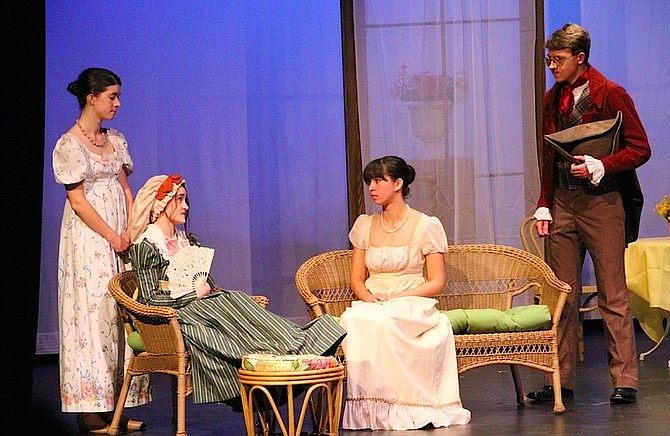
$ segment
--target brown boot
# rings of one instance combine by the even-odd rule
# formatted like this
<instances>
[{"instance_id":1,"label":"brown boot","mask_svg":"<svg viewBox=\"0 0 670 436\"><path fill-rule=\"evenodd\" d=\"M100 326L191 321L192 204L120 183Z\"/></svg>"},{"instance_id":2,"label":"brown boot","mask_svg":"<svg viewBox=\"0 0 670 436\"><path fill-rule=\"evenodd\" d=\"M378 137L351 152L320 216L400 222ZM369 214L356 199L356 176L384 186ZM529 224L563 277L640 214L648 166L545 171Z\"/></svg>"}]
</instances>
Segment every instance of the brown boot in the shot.
<instances>
[{"instance_id":1,"label":"brown boot","mask_svg":"<svg viewBox=\"0 0 670 436\"><path fill-rule=\"evenodd\" d=\"M80 433L89 434L106 434L108 425L101 417L98 413L79 413L76 420L79 428Z\"/></svg>"},{"instance_id":2,"label":"brown boot","mask_svg":"<svg viewBox=\"0 0 670 436\"><path fill-rule=\"evenodd\" d=\"M139 421L130 419L124 415L122 415L119 424L119 428L121 431L128 432L144 431L146 429L146 425L143 421ZM111 424L113 417L114 412L106 412L100 414L101 418L108 424Z\"/></svg>"}]
</instances>

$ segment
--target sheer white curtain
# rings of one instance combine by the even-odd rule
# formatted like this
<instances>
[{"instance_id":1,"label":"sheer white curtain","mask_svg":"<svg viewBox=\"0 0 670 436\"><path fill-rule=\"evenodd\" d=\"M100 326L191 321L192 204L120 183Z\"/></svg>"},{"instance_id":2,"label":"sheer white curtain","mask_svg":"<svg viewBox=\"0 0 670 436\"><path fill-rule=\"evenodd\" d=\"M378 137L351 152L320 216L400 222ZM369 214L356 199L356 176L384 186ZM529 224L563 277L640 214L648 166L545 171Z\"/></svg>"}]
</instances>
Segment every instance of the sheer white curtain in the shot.
<instances>
[{"instance_id":1,"label":"sheer white curtain","mask_svg":"<svg viewBox=\"0 0 670 436\"><path fill-rule=\"evenodd\" d=\"M518 228L525 215L534 210L539 188L535 135L534 74L535 2L530 0L424 0L356 0L354 4L362 152L363 166L371 159L391 154L404 157L418 171L408 202L415 208L441 219L451 243L496 243L520 247ZM376 209L367 197L366 209L369 214Z\"/></svg>"}]
</instances>

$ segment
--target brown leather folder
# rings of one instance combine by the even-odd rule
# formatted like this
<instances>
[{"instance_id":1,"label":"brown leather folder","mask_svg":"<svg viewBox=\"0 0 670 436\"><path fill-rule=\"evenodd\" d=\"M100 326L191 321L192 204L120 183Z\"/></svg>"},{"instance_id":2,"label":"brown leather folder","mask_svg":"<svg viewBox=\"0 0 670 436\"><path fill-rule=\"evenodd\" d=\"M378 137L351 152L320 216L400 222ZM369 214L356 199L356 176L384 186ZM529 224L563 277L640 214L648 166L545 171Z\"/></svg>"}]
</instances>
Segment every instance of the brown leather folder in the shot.
<instances>
[{"instance_id":1,"label":"brown leather folder","mask_svg":"<svg viewBox=\"0 0 670 436\"><path fill-rule=\"evenodd\" d=\"M622 113L618 110L616 118L577 125L548 135L544 135L545 140L556 149L559 154L569 161L575 161L574 156L579 155L589 155L597 159L604 157L617 151L619 147L619 134L622 122Z\"/></svg>"}]
</instances>

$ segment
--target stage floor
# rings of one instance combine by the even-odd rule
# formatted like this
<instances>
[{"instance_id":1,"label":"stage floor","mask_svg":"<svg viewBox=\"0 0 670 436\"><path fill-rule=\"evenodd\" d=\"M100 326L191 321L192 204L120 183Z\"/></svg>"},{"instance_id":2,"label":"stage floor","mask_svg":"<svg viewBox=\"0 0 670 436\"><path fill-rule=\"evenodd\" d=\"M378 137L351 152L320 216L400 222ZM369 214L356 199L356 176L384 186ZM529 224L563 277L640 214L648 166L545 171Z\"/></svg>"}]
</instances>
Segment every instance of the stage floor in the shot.
<instances>
[{"instance_id":1,"label":"stage floor","mask_svg":"<svg viewBox=\"0 0 670 436\"><path fill-rule=\"evenodd\" d=\"M585 361L580 365L574 399L564 399L566 413L554 416L551 403L529 402L524 408L516 405L513 383L508 366L498 365L470 370L460 377L461 398L464 405L473 414L469 425L446 428L412 431L374 432L374 436L507 435L535 435L539 434L566 435L629 435L633 434L656 435L667 434L670 423L670 369L667 362L670 357L670 341L666 340L656 351L639 362L640 380L637 404L613 405L608 400L613 388L609 378L601 321L585 321ZM74 415L60 412L58 389L58 368L57 355L38 356L34 371L34 406L36 429L42 428L46 434L78 434ZM188 399L187 406L187 430L190 436L207 435L244 436L245 432L242 413L234 413L228 405L195 405ZM137 435L146 436L165 436L174 434L171 418L170 381L168 376L155 376L155 399L151 404L127 410L127 415L134 419L143 419L147 424L147 430ZM537 389L544 383L541 371L520 368L525 392ZM653 344L637 326L637 340L638 354L649 349ZM29 417L18 419L9 427L17 430L16 434L26 434L20 430L21 423ZM342 436L359 435L367 431L341 431Z\"/></svg>"}]
</instances>

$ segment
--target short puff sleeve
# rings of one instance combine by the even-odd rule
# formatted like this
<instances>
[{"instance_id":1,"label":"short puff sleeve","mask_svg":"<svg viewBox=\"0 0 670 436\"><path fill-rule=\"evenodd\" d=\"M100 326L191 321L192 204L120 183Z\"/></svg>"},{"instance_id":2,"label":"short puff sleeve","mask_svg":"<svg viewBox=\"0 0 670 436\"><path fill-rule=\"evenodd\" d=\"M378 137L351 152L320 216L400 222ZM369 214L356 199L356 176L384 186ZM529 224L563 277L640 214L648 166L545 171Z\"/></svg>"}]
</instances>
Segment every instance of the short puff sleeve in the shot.
<instances>
[{"instance_id":1,"label":"short puff sleeve","mask_svg":"<svg viewBox=\"0 0 670 436\"><path fill-rule=\"evenodd\" d=\"M349 239L351 243L355 248L360 249L366 250L369 244L370 229L372 221L372 216L361 214L356 220L349 234Z\"/></svg>"},{"instance_id":2,"label":"short puff sleeve","mask_svg":"<svg viewBox=\"0 0 670 436\"><path fill-rule=\"evenodd\" d=\"M421 249L423 255L426 255L436 253L446 253L448 249L448 243L446 234L442 224L439 218L425 215L423 221L423 225Z\"/></svg>"},{"instance_id":3,"label":"short puff sleeve","mask_svg":"<svg viewBox=\"0 0 670 436\"><path fill-rule=\"evenodd\" d=\"M125 137L122 133L115 129L110 128L107 133L108 137L112 142L117 153L122 162L125 172L127 176L133 173L134 169L134 165L128 149L128 144Z\"/></svg>"},{"instance_id":4,"label":"short puff sleeve","mask_svg":"<svg viewBox=\"0 0 670 436\"><path fill-rule=\"evenodd\" d=\"M84 180L88 170L88 162L85 147L77 137L71 134L65 134L60 137L55 146L52 155L52 164L56 182L60 184L75 184Z\"/></svg>"}]
</instances>

